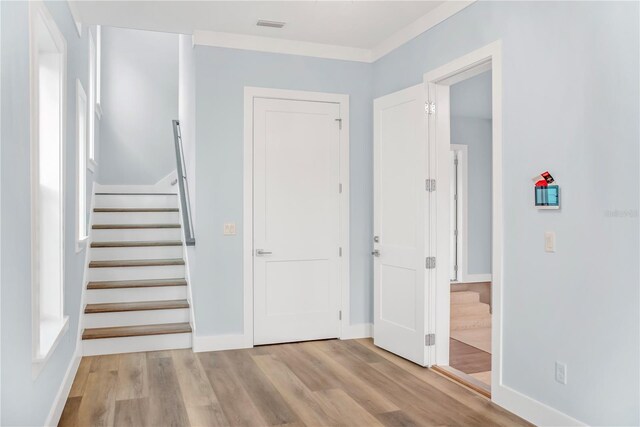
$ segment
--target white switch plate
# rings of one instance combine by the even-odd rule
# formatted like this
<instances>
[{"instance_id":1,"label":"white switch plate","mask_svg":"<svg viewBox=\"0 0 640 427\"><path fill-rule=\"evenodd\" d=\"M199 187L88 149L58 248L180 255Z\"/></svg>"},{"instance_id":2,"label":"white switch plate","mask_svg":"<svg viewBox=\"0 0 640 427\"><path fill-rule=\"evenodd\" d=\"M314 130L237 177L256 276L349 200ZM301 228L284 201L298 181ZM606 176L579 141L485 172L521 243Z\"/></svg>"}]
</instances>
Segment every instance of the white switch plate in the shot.
<instances>
[{"instance_id":1,"label":"white switch plate","mask_svg":"<svg viewBox=\"0 0 640 427\"><path fill-rule=\"evenodd\" d=\"M566 385L567 383L567 366L565 363L557 362L555 364L555 378L558 383Z\"/></svg>"},{"instance_id":2,"label":"white switch plate","mask_svg":"<svg viewBox=\"0 0 640 427\"><path fill-rule=\"evenodd\" d=\"M234 223L225 223L224 225L224 229L223 234L226 235L235 235L236 233L236 224Z\"/></svg>"},{"instance_id":3,"label":"white switch plate","mask_svg":"<svg viewBox=\"0 0 640 427\"><path fill-rule=\"evenodd\" d=\"M544 236L545 238L545 252L555 252L556 250L556 239L555 232L545 232Z\"/></svg>"}]
</instances>

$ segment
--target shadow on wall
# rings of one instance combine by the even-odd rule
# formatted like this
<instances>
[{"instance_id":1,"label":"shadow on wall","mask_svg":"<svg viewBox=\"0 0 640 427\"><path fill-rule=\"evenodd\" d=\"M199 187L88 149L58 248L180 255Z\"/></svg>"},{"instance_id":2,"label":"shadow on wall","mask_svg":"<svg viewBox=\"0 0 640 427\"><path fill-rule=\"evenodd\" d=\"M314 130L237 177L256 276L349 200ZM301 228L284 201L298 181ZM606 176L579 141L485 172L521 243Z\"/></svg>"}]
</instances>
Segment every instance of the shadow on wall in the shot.
<instances>
[{"instance_id":1,"label":"shadow on wall","mask_svg":"<svg viewBox=\"0 0 640 427\"><path fill-rule=\"evenodd\" d=\"M154 184L176 169L176 163L173 139L172 120L178 119L178 35L165 33L107 27L103 27L101 53L101 96L102 118L100 124L101 139L100 152L101 168L98 181L102 184Z\"/></svg>"}]
</instances>

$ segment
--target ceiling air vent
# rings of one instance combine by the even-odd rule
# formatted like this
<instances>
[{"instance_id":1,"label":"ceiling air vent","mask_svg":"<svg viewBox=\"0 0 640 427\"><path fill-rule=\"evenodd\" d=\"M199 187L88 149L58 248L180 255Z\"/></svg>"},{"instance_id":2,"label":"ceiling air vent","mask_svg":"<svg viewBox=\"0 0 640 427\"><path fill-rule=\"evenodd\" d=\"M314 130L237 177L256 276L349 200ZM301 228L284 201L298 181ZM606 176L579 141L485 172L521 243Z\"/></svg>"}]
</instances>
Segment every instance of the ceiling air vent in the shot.
<instances>
[{"instance_id":1,"label":"ceiling air vent","mask_svg":"<svg viewBox=\"0 0 640 427\"><path fill-rule=\"evenodd\" d=\"M283 28L285 24L284 22L273 21L265 20L258 20L256 25L259 26L264 27L279 28Z\"/></svg>"}]
</instances>

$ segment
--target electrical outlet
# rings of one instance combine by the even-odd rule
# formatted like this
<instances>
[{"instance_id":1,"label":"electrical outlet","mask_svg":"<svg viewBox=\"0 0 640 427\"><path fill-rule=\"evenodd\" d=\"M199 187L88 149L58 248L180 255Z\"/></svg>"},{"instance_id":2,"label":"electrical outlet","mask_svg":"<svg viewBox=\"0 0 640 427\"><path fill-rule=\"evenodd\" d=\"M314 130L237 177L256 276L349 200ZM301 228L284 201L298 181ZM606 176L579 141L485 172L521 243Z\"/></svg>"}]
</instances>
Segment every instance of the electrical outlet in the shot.
<instances>
[{"instance_id":1,"label":"electrical outlet","mask_svg":"<svg viewBox=\"0 0 640 427\"><path fill-rule=\"evenodd\" d=\"M555 366L555 378L558 383L565 385L567 384L567 365L564 363L556 361Z\"/></svg>"},{"instance_id":2,"label":"electrical outlet","mask_svg":"<svg viewBox=\"0 0 640 427\"><path fill-rule=\"evenodd\" d=\"M544 236L545 238L545 250L546 252L550 252L552 253L556 251L556 239L555 232L554 232L548 231L550 232L545 232Z\"/></svg>"},{"instance_id":3,"label":"electrical outlet","mask_svg":"<svg viewBox=\"0 0 640 427\"><path fill-rule=\"evenodd\" d=\"M224 225L224 229L223 234L226 235L235 235L236 233L236 224L234 223L225 223Z\"/></svg>"}]
</instances>

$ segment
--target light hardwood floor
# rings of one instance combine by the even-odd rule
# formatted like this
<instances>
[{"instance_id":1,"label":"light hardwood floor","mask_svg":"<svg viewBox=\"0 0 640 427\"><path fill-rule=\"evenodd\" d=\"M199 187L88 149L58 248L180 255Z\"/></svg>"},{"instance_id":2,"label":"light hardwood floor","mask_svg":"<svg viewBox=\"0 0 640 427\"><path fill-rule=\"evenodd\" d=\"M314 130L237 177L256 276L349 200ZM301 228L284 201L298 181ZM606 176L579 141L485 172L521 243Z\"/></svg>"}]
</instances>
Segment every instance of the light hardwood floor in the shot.
<instances>
[{"instance_id":1,"label":"light hardwood floor","mask_svg":"<svg viewBox=\"0 0 640 427\"><path fill-rule=\"evenodd\" d=\"M368 340L332 340L258 347L251 349L202 353L180 350L87 357L83 357L60 422L61 426L293 426L428 426L516 426L529 424L480 396L428 369L424 369L373 346L372 341Z\"/></svg>"}]
</instances>

